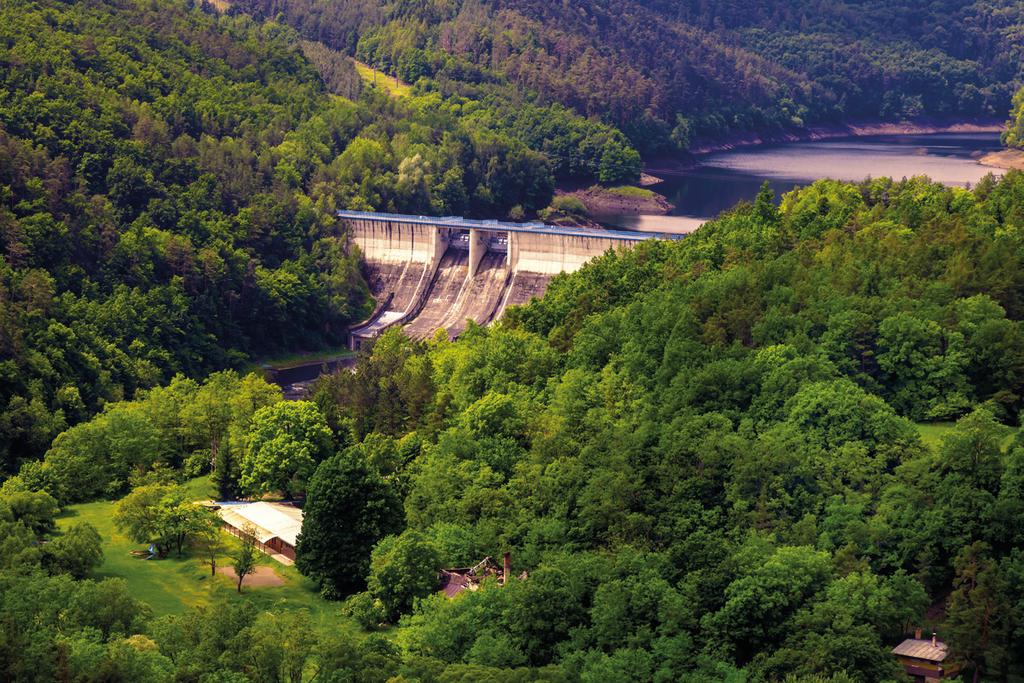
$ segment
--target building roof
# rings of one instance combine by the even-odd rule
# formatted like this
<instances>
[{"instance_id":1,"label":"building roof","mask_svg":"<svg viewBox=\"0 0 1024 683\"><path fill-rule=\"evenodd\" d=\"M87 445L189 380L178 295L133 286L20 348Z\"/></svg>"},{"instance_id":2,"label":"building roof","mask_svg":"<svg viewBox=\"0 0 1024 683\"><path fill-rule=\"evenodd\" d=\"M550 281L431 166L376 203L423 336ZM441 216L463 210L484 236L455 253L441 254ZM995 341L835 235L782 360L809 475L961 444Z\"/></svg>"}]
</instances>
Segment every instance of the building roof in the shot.
<instances>
[{"instance_id":1,"label":"building roof","mask_svg":"<svg viewBox=\"0 0 1024 683\"><path fill-rule=\"evenodd\" d=\"M551 225L538 222L518 223L473 219L456 216L434 217L373 212L338 210L336 216L343 219L360 219L381 222L397 222L418 224L458 229L478 229L494 231L558 235L609 239L632 242L637 242L655 238L672 240L681 239L681 235L636 232L632 231Z\"/></svg>"},{"instance_id":2,"label":"building roof","mask_svg":"<svg viewBox=\"0 0 1024 683\"><path fill-rule=\"evenodd\" d=\"M488 577L501 577L504 567L489 556L473 567L445 569L440 570L441 591L449 598L453 598L464 590L477 590L481 581Z\"/></svg>"},{"instance_id":3,"label":"building roof","mask_svg":"<svg viewBox=\"0 0 1024 683\"><path fill-rule=\"evenodd\" d=\"M441 591L447 598L453 598L464 590L476 590L478 585L472 578L467 575L441 570Z\"/></svg>"},{"instance_id":4,"label":"building roof","mask_svg":"<svg viewBox=\"0 0 1024 683\"><path fill-rule=\"evenodd\" d=\"M255 527L257 540L262 544L273 538L277 538L294 547L302 526L303 514L302 510L291 505L278 503L256 502L224 505L216 512L227 523L240 530L249 525Z\"/></svg>"},{"instance_id":5,"label":"building roof","mask_svg":"<svg viewBox=\"0 0 1024 683\"><path fill-rule=\"evenodd\" d=\"M931 639L907 639L892 650L893 655L915 658L935 662L941 662L948 656L948 647L943 641L937 641L934 645Z\"/></svg>"}]
</instances>

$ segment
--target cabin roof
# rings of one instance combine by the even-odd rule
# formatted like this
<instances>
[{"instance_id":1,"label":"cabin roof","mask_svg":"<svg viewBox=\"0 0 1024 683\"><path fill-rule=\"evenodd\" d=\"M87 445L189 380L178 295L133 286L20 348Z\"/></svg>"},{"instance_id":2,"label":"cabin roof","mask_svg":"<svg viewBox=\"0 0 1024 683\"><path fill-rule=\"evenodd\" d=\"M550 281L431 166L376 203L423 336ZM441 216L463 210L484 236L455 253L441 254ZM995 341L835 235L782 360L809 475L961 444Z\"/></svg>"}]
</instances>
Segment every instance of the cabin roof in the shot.
<instances>
[{"instance_id":1,"label":"cabin roof","mask_svg":"<svg viewBox=\"0 0 1024 683\"><path fill-rule=\"evenodd\" d=\"M257 540L263 544L275 537L294 547L302 527L303 511L291 505L263 502L243 504L223 504L217 512L225 522L240 530L250 523L255 528Z\"/></svg>"},{"instance_id":2,"label":"cabin roof","mask_svg":"<svg viewBox=\"0 0 1024 683\"><path fill-rule=\"evenodd\" d=\"M931 639L906 639L892 650L893 655L908 657L935 662L942 662L948 656L948 647L943 641L937 641L934 645Z\"/></svg>"}]
</instances>

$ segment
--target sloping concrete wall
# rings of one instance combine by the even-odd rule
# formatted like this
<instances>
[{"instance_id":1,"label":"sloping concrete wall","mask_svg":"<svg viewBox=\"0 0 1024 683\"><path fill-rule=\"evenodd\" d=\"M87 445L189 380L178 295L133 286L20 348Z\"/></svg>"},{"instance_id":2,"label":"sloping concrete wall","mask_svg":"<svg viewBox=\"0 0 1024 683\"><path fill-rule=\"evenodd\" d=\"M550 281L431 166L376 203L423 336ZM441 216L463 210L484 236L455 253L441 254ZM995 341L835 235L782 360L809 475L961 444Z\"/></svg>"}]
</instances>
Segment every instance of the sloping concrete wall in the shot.
<instances>
[{"instance_id":1,"label":"sloping concrete wall","mask_svg":"<svg viewBox=\"0 0 1024 683\"><path fill-rule=\"evenodd\" d=\"M518 271L512 275L497 309L492 317L493 321L502 318L508 306L523 305L529 303L534 297L539 298L543 296L549 283L554 276L549 274L542 274Z\"/></svg>"},{"instance_id":2,"label":"sloping concrete wall","mask_svg":"<svg viewBox=\"0 0 1024 683\"><path fill-rule=\"evenodd\" d=\"M391 325L402 324L413 338L426 338L439 328L445 328L453 338L465 329L466 318L483 324L500 317L508 306L527 302L534 296L542 296L551 278L562 272L573 272L610 249L625 249L650 236L623 235L604 237L599 230L582 235L580 230L492 223L460 227L462 219L438 219L439 225L432 224L428 218L389 215L376 217L350 213L344 218L374 277L371 285L378 300L391 295L393 302L359 330L353 330L353 337L372 338ZM507 254L497 251L507 242Z\"/></svg>"},{"instance_id":3,"label":"sloping concrete wall","mask_svg":"<svg viewBox=\"0 0 1024 683\"><path fill-rule=\"evenodd\" d=\"M553 275L563 272L574 272L592 259L603 254L609 249L629 248L633 243L619 240L569 235L517 233L509 233L509 262L514 270L549 275Z\"/></svg>"},{"instance_id":4,"label":"sloping concrete wall","mask_svg":"<svg viewBox=\"0 0 1024 683\"><path fill-rule=\"evenodd\" d=\"M382 221L358 219L348 221L353 241L358 245L365 259L371 262L401 263L410 261L427 263L439 261L443 255L448 234L447 230L396 221Z\"/></svg>"},{"instance_id":5,"label":"sloping concrete wall","mask_svg":"<svg viewBox=\"0 0 1024 683\"><path fill-rule=\"evenodd\" d=\"M482 257L475 274L469 276L456 304L452 308L439 326L447 331L450 339L457 338L466 328L468 319L482 326L492 321L508 287L510 278L505 262L505 254L498 252L488 252Z\"/></svg>"},{"instance_id":6,"label":"sloping concrete wall","mask_svg":"<svg viewBox=\"0 0 1024 683\"><path fill-rule=\"evenodd\" d=\"M375 337L392 325L400 324L415 316L423 306L439 264L446 250L451 231L401 222L356 219L348 221L351 238L358 245L367 266L372 295L379 301L390 297L388 304L362 325L350 331L350 347L357 348L362 342Z\"/></svg>"},{"instance_id":7,"label":"sloping concrete wall","mask_svg":"<svg viewBox=\"0 0 1024 683\"><path fill-rule=\"evenodd\" d=\"M405 329L409 337L416 339L426 339L432 336L436 329L443 327L445 321L459 305L463 293L469 281L467 277L469 256L467 251L453 248L443 258L421 308L411 320L406 321Z\"/></svg>"}]
</instances>

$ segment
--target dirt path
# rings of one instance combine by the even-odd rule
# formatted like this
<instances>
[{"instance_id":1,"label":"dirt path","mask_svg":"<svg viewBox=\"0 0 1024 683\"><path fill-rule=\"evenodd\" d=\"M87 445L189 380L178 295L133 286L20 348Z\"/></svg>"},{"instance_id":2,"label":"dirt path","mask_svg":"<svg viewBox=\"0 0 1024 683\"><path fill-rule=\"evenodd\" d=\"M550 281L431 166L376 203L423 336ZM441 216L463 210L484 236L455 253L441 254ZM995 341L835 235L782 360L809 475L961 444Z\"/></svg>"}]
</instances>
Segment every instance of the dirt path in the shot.
<instances>
[{"instance_id":1,"label":"dirt path","mask_svg":"<svg viewBox=\"0 0 1024 683\"><path fill-rule=\"evenodd\" d=\"M263 566L257 566L255 572L246 576L243 585L243 589L247 587L254 588L273 587L285 585L285 580L276 573L271 567ZM237 584L237 575L233 567L218 567L218 573L228 577Z\"/></svg>"}]
</instances>

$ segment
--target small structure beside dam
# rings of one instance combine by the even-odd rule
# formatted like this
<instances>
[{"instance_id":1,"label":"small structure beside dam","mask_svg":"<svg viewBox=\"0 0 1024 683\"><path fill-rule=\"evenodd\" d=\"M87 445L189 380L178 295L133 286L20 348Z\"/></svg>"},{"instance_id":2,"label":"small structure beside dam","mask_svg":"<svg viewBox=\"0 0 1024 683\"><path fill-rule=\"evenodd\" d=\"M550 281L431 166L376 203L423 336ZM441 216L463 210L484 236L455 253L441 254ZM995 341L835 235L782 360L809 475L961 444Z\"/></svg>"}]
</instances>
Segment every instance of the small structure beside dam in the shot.
<instances>
[{"instance_id":1,"label":"small structure beside dam","mask_svg":"<svg viewBox=\"0 0 1024 683\"><path fill-rule=\"evenodd\" d=\"M372 317L351 332L351 344L354 349L393 325L403 325L411 338L428 339L439 329L444 329L452 340L467 327L467 319L484 325L500 318L508 306L526 303L543 294L551 278L559 273L575 271L588 261L610 249L626 249L641 241L663 236L646 233L552 226L540 223L512 223L451 217L429 217L339 210L337 217L346 223L353 241L360 249L366 265L369 284L378 305Z\"/></svg>"}]
</instances>

